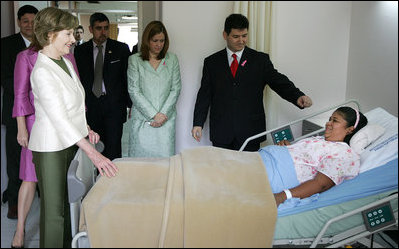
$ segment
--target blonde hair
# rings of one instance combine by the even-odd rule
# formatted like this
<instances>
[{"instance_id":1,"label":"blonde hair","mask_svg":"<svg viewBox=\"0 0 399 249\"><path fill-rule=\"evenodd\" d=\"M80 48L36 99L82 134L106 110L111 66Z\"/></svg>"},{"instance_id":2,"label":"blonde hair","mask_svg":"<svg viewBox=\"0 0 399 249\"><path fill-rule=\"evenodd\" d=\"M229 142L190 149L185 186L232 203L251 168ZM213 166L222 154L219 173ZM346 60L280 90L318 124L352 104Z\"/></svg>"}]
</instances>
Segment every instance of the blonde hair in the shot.
<instances>
[{"instance_id":1,"label":"blonde hair","mask_svg":"<svg viewBox=\"0 0 399 249\"><path fill-rule=\"evenodd\" d=\"M79 25L78 18L74 16L68 12L54 7L48 7L43 9L36 14L34 21L34 28L33 26L34 33L33 37L32 46L38 48L36 49L41 49L45 46L49 45L49 34L54 32L55 38L59 32L63 30L75 29Z\"/></svg>"}]
</instances>

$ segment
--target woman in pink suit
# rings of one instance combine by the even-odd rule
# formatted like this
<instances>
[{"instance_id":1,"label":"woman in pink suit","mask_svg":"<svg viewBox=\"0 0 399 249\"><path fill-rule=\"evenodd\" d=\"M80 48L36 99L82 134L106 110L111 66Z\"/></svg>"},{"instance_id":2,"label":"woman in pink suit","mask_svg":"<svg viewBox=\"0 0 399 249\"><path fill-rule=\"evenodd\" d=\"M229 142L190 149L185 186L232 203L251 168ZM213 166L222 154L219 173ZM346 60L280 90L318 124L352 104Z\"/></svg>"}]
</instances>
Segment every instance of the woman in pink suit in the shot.
<instances>
[{"instance_id":1,"label":"woman in pink suit","mask_svg":"<svg viewBox=\"0 0 399 249\"><path fill-rule=\"evenodd\" d=\"M16 61L14 73L14 96L13 117L17 119L18 131L17 138L18 142L22 147L21 152L20 169L19 178L23 181L20 187L18 195L18 218L16 231L11 245L16 248L24 246L24 232L26 218L34 198L36 188L37 180L35 171L35 167L32 161L32 152L27 148L29 139L29 135L35 119L35 112L33 100L34 100L30 82L30 75L37 59L38 55L38 50L31 46L18 54ZM75 60L73 54L68 54L64 56L69 59L72 63L76 72L79 76Z\"/></svg>"}]
</instances>

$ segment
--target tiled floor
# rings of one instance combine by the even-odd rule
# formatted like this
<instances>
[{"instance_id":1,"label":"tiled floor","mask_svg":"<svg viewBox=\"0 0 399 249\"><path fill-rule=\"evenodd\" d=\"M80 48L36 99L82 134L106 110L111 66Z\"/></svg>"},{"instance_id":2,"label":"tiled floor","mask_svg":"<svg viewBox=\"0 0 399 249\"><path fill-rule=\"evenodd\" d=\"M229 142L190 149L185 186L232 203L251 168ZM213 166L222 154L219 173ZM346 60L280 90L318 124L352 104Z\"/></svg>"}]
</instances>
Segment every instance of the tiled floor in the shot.
<instances>
[{"instance_id":1,"label":"tiled floor","mask_svg":"<svg viewBox=\"0 0 399 249\"><path fill-rule=\"evenodd\" d=\"M32 204L32 206L27 218L25 230L26 234L25 241L25 248L39 248L39 219L40 213L39 200L36 193L36 196ZM13 237L17 224L17 220L12 220L7 218L8 207L8 203L1 203L1 248L10 248Z\"/></svg>"}]
</instances>

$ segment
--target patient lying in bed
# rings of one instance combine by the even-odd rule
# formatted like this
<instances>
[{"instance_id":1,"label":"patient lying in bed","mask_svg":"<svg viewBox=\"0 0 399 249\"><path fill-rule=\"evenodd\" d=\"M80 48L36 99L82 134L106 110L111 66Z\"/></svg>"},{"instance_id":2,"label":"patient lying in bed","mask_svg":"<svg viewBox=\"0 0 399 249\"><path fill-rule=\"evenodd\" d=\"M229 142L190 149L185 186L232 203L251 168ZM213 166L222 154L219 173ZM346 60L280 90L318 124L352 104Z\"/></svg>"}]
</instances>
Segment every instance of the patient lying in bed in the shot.
<instances>
[{"instance_id":1,"label":"patient lying in bed","mask_svg":"<svg viewBox=\"0 0 399 249\"><path fill-rule=\"evenodd\" d=\"M367 125L367 118L361 113L349 107L341 107L334 111L329 120L326 124L324 137L320 136L306 138L292 145L287 141L280 142L279 146L269 146L262 148L259 152L264 162L269 180L275 199L277 206L286 200L295 197L302 199L327 190L336 185L340 184L346 179L350 179L358 175L360 168L360 156L349 145L352 136L365 126Z\"/></svg>"}]
</instances>

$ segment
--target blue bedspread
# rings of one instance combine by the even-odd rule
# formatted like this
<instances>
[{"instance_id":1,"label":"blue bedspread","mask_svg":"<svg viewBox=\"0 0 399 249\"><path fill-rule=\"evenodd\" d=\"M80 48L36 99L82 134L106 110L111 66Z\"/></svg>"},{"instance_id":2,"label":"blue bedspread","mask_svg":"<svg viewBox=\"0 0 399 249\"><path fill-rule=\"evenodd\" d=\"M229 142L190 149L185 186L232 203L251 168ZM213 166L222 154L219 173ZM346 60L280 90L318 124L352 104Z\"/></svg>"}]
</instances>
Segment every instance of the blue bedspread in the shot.
<instances>
[{"instance_id":1,"label":"blue bedspread","mask_svg":"<svg viewBox=\"0 0 399 249\"><path fill-rule=\"evenodd\" d=\"M305 199L294 198L290 199L279 205L278 210L278 216L280 217L340 203L392 190L398 190L398 160L397 158L381 166L367 171L360 174L355 178L345 181L341 184L330 189L322 193L313 195ZM260 155L265 165L270 185L274 194L280 192L284 189L289 189L299 185L291 157L287 149L283 146L268 146L259 150Z\"/></svg>"},{"instance_id":2,"label":"blue bedspread","mask_svg":"<svg viewBox=\"0 0 399 249\"><path fill-rule=\"evenodd\" d=\"M352 179L344 181L343 183L324 192L301 200L297 198L290 199L278 207L278 216L280 217L310 210L340 203L365 197L376 194L398 189L398 160L397 158L381 166L362 173Z\"/></svg>"},{"instance_id":3,"label":"blue bedspread","mask_svg":"<svg viewBox=\"0 0 399 249\"><path fill-rule=\"evenodd\" d=\"M285 189L289 189L295 187L299 185L299 181L297 180L296 173L293 161L288 150L285 146L281 146L271 145L272 146L267 146L260 149L259 152L264 164L267 174L270 185L273 193L279 193Z\"/></svg>"}]
</instances>

